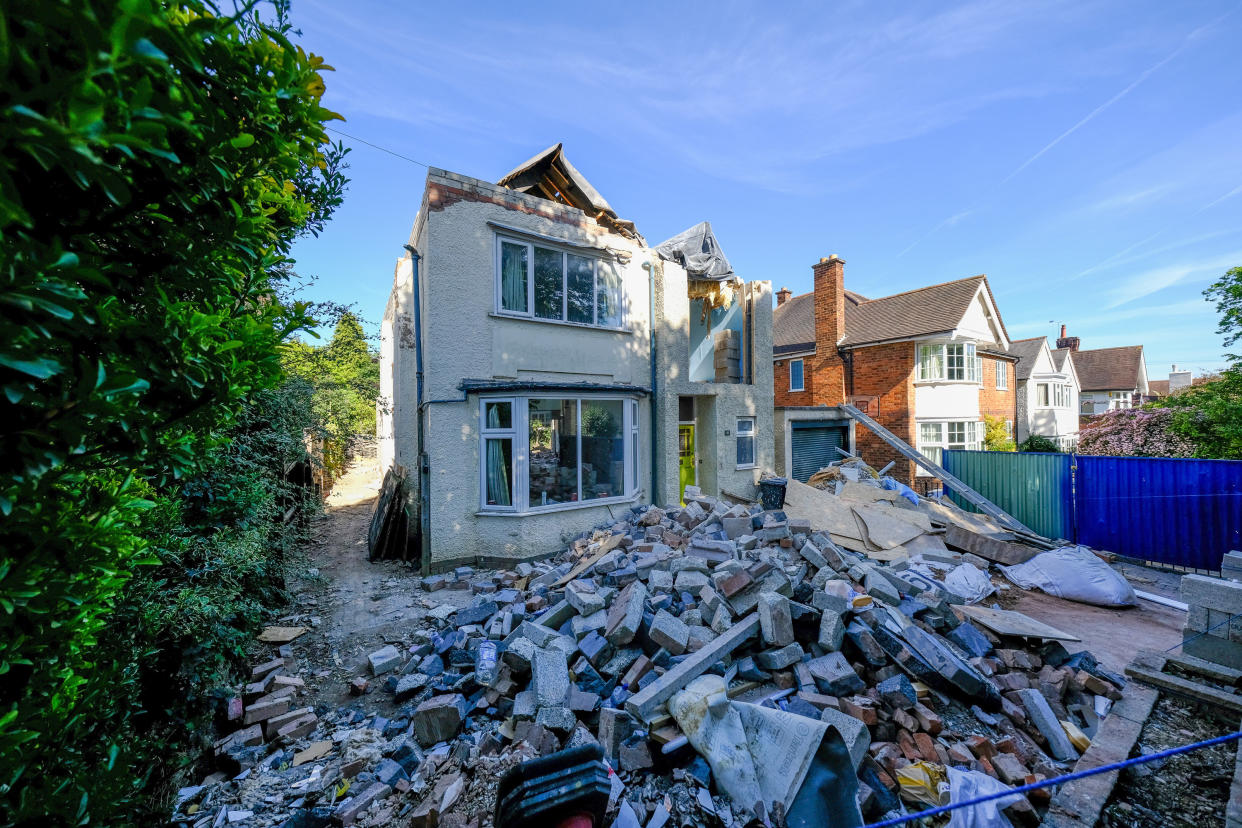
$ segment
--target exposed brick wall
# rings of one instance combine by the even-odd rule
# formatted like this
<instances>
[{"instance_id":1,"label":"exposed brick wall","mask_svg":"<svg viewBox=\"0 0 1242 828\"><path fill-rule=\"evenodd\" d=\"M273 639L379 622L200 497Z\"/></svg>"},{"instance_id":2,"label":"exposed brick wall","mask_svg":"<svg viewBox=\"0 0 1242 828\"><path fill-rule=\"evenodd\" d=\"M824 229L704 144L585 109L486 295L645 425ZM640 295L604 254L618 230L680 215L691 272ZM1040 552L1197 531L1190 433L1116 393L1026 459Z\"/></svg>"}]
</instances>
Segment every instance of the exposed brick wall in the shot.
<instances>
[{"instance_id":1,"label":"exposed brick wall","mask_svg":"<svg viewBox=\"0 0 1242 828\"><path fill-rule=\"evenodd\" d=\"M813 362L814 383L816 390L816 404L835 405L845 401L845 377L844 364L836 345L844 335L844 261L835 255L821 260L813 266L814 316L815 320L816 352Z\"/></svg>"},{"instance_id":2,"label":"exposed brick wall","mask_svg":"<svg viewBox=\"0 0 1242 828\"><path fill-rule=\"evenodd\" d=\"M908 342L858 348L853 350L853 395L851 399L858 407L911 446L915 446L914 413L914 350ZM864 460L878 470L892 460L896 463L888 474L910 486L914 477L915 464L902 456L873 434L865 426L859 425L855 430L856 448Z\"/></svg>"},{"instance_id":3,"label":"exposed brick wall","mask_svg":"<svg viewBox=\"0 0 1242 828\"><path fill-rule=\"evenodd\" d=\"M1014 432L1016 437L1016 382L1015 367L1013 363L984 356L982 360L983 367L982 386L980 390L979 406L981 415L995 416L1015 423ZM998 389L996 381L996 362L1001 362L1005 364L1008 377L1007 389Z\"/></svg>"},{"instance_id":4,"label":"exposed brick wall","mask_svg":"<svg viewBox=\"0 0 1242 828\"><path fill-rule=\"evenodd\" d=\"M820 404L814 397L814 379L811 367L814 356L803 357L803 378L804 390L800 392L790 392L789 385L790 359L780 359L774 363L774 403L776 407L787 406L808 406Z\"/></svg>"}]
</instances>

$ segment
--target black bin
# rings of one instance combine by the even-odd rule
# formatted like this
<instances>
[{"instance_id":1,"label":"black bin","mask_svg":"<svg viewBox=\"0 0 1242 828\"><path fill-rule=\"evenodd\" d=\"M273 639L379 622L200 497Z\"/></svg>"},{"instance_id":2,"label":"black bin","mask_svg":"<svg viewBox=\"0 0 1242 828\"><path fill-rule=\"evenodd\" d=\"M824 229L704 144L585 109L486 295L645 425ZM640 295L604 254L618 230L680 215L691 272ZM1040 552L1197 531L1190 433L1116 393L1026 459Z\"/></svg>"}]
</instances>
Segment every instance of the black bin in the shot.
<instances>
[{"instance_id":1,"label":"black bin","mask_svg":"<svg viewBox=\"0 0 1242 828\"><path fill-rule=\"evenodd\" d=\"M787 484L787 479L778 477L773 477L760 480L758 485L760 489L760 502L764 510L777 510L783 508Z\"/></svg>"}]
</instances>

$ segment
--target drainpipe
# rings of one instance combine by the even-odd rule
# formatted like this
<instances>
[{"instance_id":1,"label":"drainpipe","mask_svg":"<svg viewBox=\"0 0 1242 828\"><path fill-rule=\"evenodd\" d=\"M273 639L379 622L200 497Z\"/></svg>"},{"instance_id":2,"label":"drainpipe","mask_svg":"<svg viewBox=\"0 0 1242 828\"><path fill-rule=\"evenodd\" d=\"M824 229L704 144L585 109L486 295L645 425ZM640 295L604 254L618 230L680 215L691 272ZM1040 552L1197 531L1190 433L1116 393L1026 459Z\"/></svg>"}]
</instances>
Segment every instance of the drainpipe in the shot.
<instances>
[{"instance_id":1,"label":"drainpipe","mask_svg":"<svg viewBox=\"0 0 1242 828\"><path fill-rule=\"evenodd\" d=\"M403 246L410 255L412 262L413 304L416 365L416 392L419 492L419 523L420 567L424 575L428 573L430 534L429 455L426 449L423 344L421 328L421 303L419 273L420 254L413 246L407 244Z\"/></svg>"},{"instance_id":2,"label":"drainpipe","mask_svg":"<svg viewBox=\"0 0 1242 828\"><path fill-rule=\"evenodd\" d=\"M655 269L652 261L648 260L641 265L649 274L649 288L650 372L651 401L650 406L651 428L650 444L651 481L652 489L650 495L651 503L657 503L659 495L657 467L657 438L658 432L657 421L658 399L656 391L657 367L656 323L655 306Z\"/></svg>"}]
</instances>

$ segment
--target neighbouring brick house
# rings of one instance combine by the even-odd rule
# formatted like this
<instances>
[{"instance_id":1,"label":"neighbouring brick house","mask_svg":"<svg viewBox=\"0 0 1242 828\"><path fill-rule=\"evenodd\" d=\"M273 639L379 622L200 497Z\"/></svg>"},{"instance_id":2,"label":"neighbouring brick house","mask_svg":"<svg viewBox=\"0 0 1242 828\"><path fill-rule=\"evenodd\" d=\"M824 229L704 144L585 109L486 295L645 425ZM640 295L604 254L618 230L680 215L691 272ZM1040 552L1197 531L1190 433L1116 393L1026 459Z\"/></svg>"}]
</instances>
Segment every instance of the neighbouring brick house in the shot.
<instances>
[{"instance_id":1,"label":"neighbouring brick house","mask_svg":"<svg viewBox=\"0 0 1242 828\"><path fill-rule=\"evenodd\" d=\"M932 478L862 427L846 429L838 414L827 408L847 401L874 417L895 434L936 461L944 448L983 448L985 414L1001 417L1011 431L1015 417L1015 357L1009 353L1009 338L985 276L980 275L872 300L844 288L844 260L834 255L813 265L813 292L794 297L788 289L779 290L773 325L775 423L778 470L801 480L838 455L821 439L801 439L799 424L818 417L841 428L840 444L847 440L874 467L895 461L891 475L924 490Z\"/></svg>"}]
</instances>

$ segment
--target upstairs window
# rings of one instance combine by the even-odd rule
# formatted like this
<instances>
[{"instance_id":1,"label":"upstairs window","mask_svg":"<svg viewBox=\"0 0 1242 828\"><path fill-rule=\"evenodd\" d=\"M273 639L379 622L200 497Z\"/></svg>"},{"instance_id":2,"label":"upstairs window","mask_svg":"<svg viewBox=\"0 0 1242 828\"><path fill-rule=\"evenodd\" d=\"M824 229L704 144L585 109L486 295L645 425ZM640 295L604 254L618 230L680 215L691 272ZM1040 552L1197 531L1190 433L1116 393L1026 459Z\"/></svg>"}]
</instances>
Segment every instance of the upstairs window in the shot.
<instances>
[{"instance_id":1,"label":"upstairs window","mask_svg":"<svg viewBox=\"0 0 1242 828\"><path fill-rule=\"evenodd\" d=\"M1042 408L1046 408L1050 407L1050 386L1046 383L1041 383L1036 385L1037 407Z\"/></svg>"},{"instance_id":2,"label":"upstairs window","mask_svg":"<svg viewBox=\"0 0 1242 828\"><path fill-rule=\"evenodd\" d=\"M803 391L805 387L804 384L804 361L801 359L795 359L790 361L789 366L789 390L792 392Z\"/></svg>"},{"instance_id":3,"label":"upstairs window","mask_svg":"<svg viewBox=\"0 0 1242 828\"><path fill-rule=\"evenodd\" d=\"M925 381L948 380L980 383L982 374L982 360L977 354L975 343L956 343L952 344L918 345L917 371L916 375L918 380Z\"/></svg>"},{"instance_id":4,"label":"upstairs window","mask_svg":"<svg viewBox=\"0 0 1242 828\"><path fill-rule=\"evenodd\" d=\"M611 261L549 246L498 236L497 307L501 314L609 328L620 328L624 325L622 284L620 276Z\"/></svg>"},{"instance_id":5,"label":"upstairs window","mask_svg":"<svg viewBox=\"0 0 1242 828\"><path fill-rule=\"evenodd\" d=\"M1008 364L998 359L995 363L995 376L996 388L999 390L1008 390Z\"/></svg>"}]
</instances>

